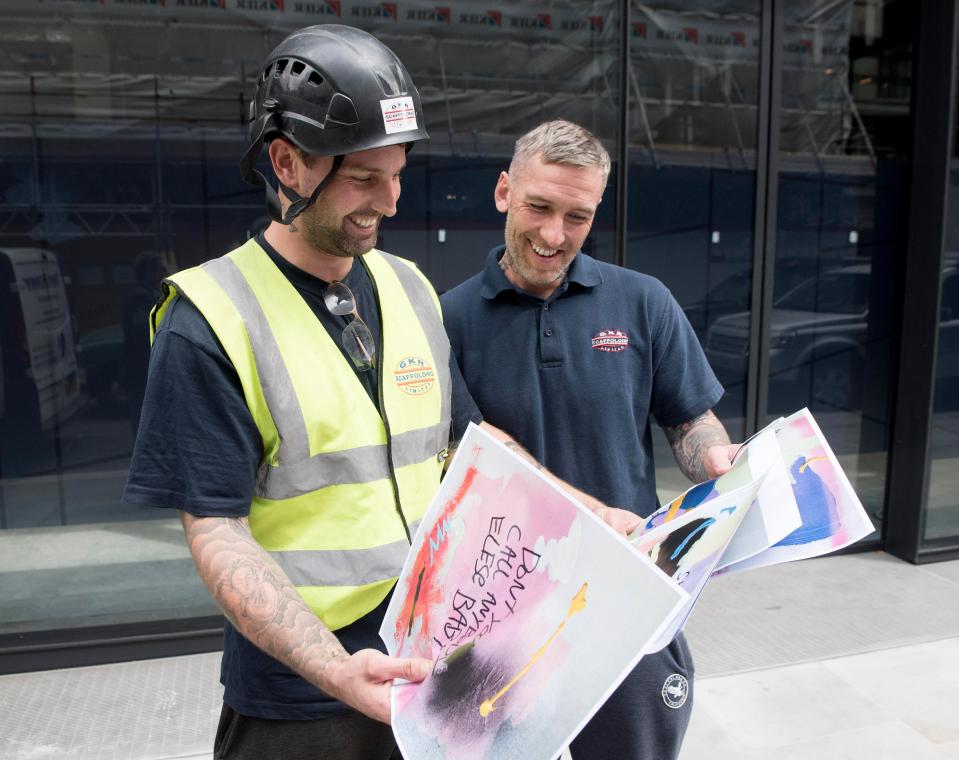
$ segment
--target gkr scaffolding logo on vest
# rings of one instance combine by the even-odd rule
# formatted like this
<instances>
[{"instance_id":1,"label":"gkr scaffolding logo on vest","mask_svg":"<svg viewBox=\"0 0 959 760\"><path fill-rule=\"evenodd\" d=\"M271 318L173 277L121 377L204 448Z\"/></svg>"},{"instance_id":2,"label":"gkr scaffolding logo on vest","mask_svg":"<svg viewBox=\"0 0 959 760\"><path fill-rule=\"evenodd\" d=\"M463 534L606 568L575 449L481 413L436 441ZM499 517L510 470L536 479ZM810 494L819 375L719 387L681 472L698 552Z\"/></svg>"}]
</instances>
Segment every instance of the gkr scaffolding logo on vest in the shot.
<instances>
[{"instance_id":1,"label":"gkr scaffolding logo on vest","mask_svg":"<svg viewBox=\"0 0 959 760\"><path fill-rule=\"evenodd\" d=\"M421 395L431 390L435 384L436 376L432 367L427 365L420 357L410 356L400 361L394 371L394 380L399 389L410 395Z\"/></svg>"}]
</instances>

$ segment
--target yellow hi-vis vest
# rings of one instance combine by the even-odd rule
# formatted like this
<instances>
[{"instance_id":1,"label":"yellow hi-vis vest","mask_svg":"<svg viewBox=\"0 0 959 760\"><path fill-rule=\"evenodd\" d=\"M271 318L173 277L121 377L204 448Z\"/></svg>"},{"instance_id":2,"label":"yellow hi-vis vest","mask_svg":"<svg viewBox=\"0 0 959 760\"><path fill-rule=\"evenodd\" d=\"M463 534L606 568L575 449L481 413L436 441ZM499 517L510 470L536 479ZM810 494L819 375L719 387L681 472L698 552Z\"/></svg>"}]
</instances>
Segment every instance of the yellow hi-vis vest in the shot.
<instances>
[{"instance_id":1,"label":"yellow hi-vis vest","mask_svg":"<svg viewBox=\"0 0 959 760\"><path fill-rule=\"evenodd\" d=\"M374 609L387 596L401 570L413 535L438 485L450 430L449 346L435 292L411 262L374 250L361 257L373 281L380 308L381 339L376 358L381 414L333 339L300 295L254 239L228 254L166 279L165 298L154 310L151 321L151 340L175 294L188 298L206 318L238 372L246 402L263 439L263 454L248 522L254 537L288 575L305 601L332 631L348 625Z\"/></svg>"}]
</instances>

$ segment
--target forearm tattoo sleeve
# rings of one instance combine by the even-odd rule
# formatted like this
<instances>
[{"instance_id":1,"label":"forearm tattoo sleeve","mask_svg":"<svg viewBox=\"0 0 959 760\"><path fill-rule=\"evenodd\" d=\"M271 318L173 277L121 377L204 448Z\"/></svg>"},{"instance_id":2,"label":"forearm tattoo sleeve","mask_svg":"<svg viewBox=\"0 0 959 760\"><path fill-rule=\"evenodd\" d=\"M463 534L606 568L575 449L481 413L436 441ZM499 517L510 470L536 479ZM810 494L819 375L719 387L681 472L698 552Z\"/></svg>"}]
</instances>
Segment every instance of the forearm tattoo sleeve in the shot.
<instances>
[{"instance_id":1,"label":"forearm tattoo sleeve","mask_svg":"<svg viewBox=\"0 0 959 760\"><path fill-rule=\"evenodd\" d=\"M333 660L348 656L335 636L304 602L284 572L269 555L253 538L245 519L209 517L198 518L180 513L188 544L199 574L209 589L217 605L237 630L262 650L323 689L323 672Z\"/></svg>"},{"instance_id":2,"label":"forearm tattoo sleeve","mask_svg":"<svg viewBox=\"0 0 959 760\"><path fill-rule=\"evenodd\" d=\"M706 480L708 476L705 465L705 453L711 447L717 445L727 445L731 442L725 429L711 410L690 421L673 427L663 428L680 469L687 478L697 483Z\"/></svg>"}]
</instances>

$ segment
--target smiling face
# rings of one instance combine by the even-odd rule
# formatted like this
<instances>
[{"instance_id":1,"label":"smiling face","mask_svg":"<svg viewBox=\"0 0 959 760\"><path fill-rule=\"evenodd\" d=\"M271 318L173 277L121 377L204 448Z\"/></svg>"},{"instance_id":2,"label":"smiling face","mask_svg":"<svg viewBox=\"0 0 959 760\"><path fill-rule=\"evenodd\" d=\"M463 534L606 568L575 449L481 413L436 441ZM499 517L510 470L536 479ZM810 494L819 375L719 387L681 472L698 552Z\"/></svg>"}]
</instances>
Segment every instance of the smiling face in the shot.
<instances>
[{"instance_id":1,"label":"smiling face","mask_svg":"<svg viewBox=\"0 0 959 760\"><path fill-rule=\"evenodd\" d=\"M589 232L606 184L606 178L600 167L584 167L544 162L539 155L512 164L510 173L501 172L494 194L497 209L507 214L505 233L506 252L501 263L508 279L516 286L542 298L548 297L561 283L571 263Z\"/></svg>"},{"instance_id":2,"label":"smiling face","mask_svg":"<svg viewBox=\"0 0 959 760\"><path fill-rule=\"evenodd\" d=\"M315 204L297 217L294 223L307 243L320 252L339 257L355 257L368 252L376 243L379 223L383 217L392 217L396 212L396 204L400 194L400 174L406 163L406 152L404 146L397 145L348 154L331 182L320 194ZM311 189L328 173L332 164L332 158L324 157L313 161L308 168L313 178Z\"/></svg>"}]
</instances>

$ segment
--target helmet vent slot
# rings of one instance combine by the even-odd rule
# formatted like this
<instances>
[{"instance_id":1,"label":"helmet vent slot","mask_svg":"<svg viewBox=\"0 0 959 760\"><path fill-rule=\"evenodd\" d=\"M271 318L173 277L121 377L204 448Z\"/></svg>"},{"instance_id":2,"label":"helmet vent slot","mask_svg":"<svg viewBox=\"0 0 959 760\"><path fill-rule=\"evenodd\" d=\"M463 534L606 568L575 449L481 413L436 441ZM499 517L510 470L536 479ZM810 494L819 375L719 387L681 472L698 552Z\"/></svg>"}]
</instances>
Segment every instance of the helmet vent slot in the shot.
<instances>
[{"instance_id":1,"label":"helmet vent slot","mask_svg":"<svg viewBox=\"0 0 959 760\"><path fill-rule=\"evenodd\" d=\"M274 76L279 77L285 69L287 65L288 61L287 59L281 59L276 62L274 70Z\"/></svg>"},{"instance_id":2,"label":"helmet vent slot","mask_svg":"<svg viewBox=\"0 0 959 760\"><path fill-rule=\"evenodd\" d=\"M405 94L403 71L397 64L392 64L384 68L374 68L373 72L377 79L384 94L388 97L396 97Z\"/></svg>"},{"instance_id":3,"label":"helmet vent slot","mask_svg":"<svg viewBox=\"0 0 959 760\"><path fill-rule=\"evenodd\" d=\"M295 61L292 65L290 71L291 75L296 76L301 75L306 68L306 64L301 61Z\"/></svg>"},{"instance_id":4,"label":"helmet vent slot","mask_svg":"<svg viewBox=\"0 0 959 760\"><path fill-rule=\"evenodd\" d=\"M308 78L308 82L313 85L316 86L323 84L324 80L322 76L316 71L311 71L311 72Z\"/></svg>"}]
</instances>

